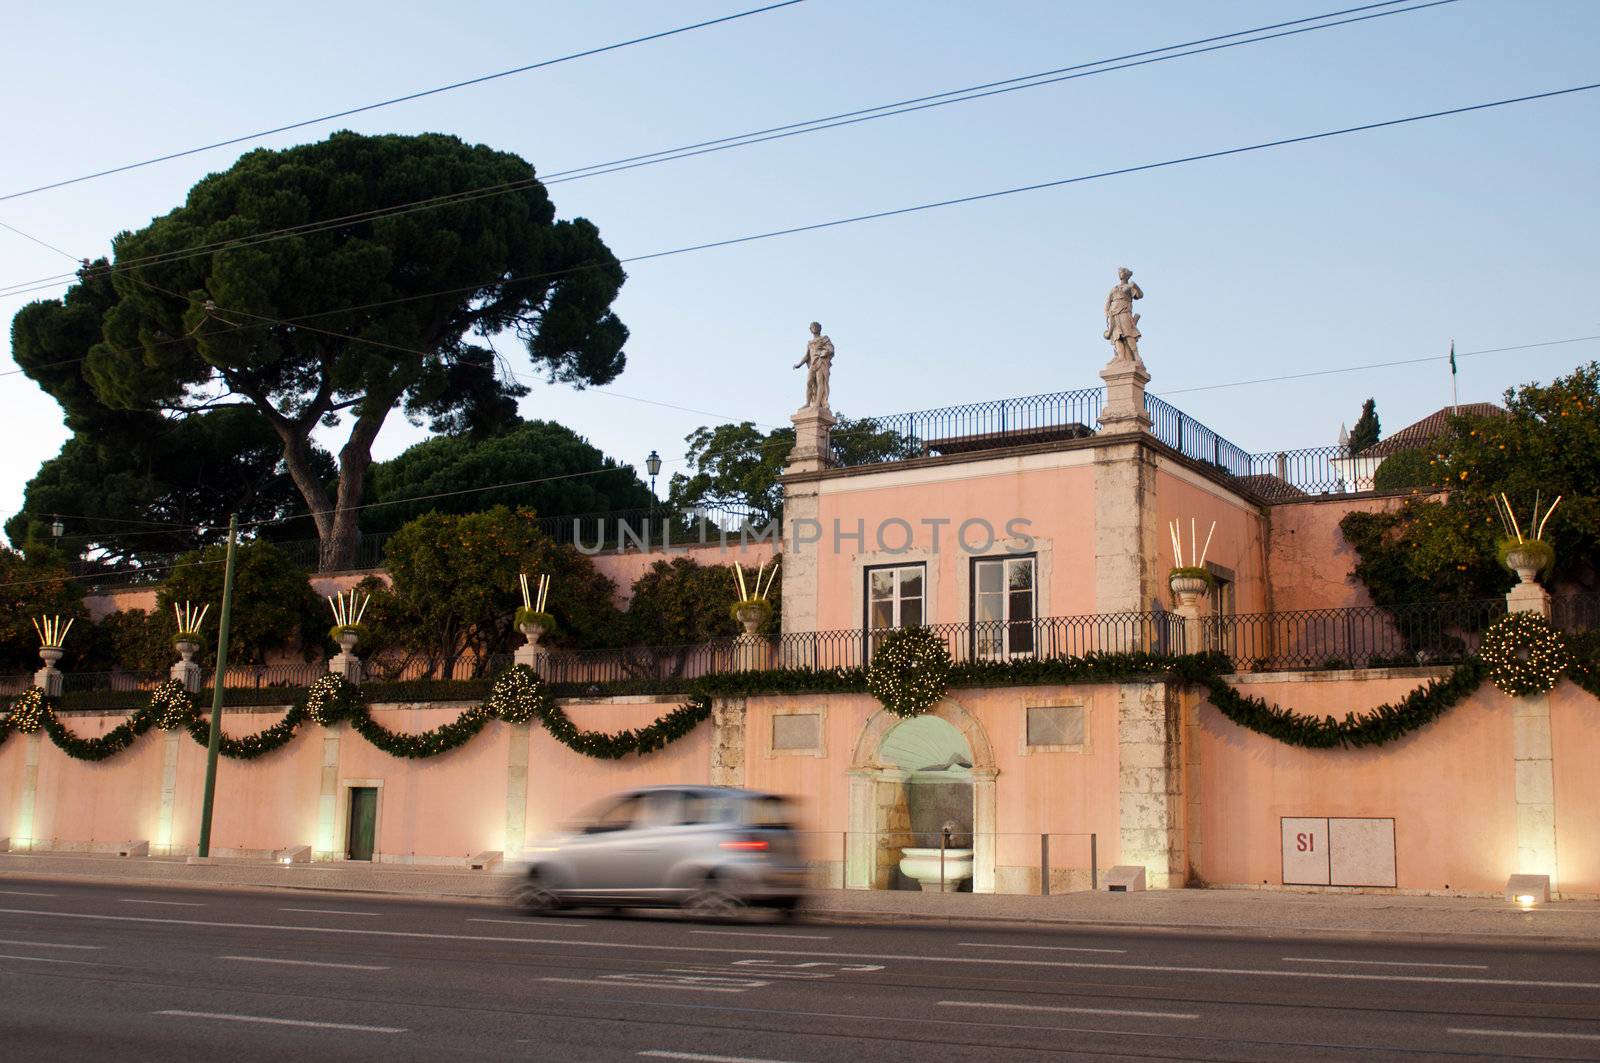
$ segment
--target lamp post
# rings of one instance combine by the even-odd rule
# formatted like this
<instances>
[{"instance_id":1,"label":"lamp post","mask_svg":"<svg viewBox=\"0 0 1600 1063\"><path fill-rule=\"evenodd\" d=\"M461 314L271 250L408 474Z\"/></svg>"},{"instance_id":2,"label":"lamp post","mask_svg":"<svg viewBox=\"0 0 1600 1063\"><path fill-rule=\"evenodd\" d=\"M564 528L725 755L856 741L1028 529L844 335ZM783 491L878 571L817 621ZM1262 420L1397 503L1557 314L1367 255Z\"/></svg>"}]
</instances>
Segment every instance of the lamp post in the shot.
<instances>
[{"instance_id":1,"label":"lamp post","mask_svg":"<svg viewBox=\"0 0 1600 1063\"><path fill-rule=\"evenodd\" d=\"M53 538L57 540L61 539L65 530L63 522L58 518L51 523L50 530Z\"/></svg>"},{"instance_id":2,"label":"lamp post","mask_svg":"<svg viewBox=\"0 0 1600 1063\"><path fill-rule=\"evenodd\" d=\"M650 489L654 500L656 492L656 478L659 473L662 464L662 460L656 450L652 449L645 462L647 472L650 477Z\"/></svg>"},{"instance_id":3,"label":"lamp post","mask_svg":"<svg viewBox=\"0 0 1600 1063\"><path fill-rule=\"evenodd\" d=\"M210 843L220 739L234 584L237 537L237 514L230 517L225 560L223 595L219 620L218 648L213 684L213 699L207 747L206 770L203 791L198 854L202 859L210 856Z\"/></svg>"}]
</instances>

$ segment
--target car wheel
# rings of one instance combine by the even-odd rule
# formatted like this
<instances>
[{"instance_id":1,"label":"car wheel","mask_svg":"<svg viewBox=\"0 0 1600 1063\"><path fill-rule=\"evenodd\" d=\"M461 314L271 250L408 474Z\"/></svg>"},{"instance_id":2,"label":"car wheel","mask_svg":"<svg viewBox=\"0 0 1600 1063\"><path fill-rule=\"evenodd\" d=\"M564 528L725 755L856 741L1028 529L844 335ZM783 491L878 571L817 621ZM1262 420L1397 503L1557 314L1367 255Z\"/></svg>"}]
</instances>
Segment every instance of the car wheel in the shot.
<instances>
[{"instance_id":1,"label":"car wheel","mask_svg":"<svg viewBox=\"0 0 1600 1063\"><path fill-rule=\"evenodd\" d=\"M514 892L513 900L517 908L528 915L541 915L558 909L562 906L556 894L543 880L536 870L528 874L518 885Z\"/></svg>"},{"instance_id":2,"label":"car wheel","mask_svg":"<svg viewBox=\"0 0 1600 1063\"><path fill-rule=\"evenodd\" d=\"M725 921L735 919L745 911L746 905L741 898L712 877L707 879L701 886L689 896L684 905L685 909L695 917L711 921Z\"/></svg>"}]
</instances>

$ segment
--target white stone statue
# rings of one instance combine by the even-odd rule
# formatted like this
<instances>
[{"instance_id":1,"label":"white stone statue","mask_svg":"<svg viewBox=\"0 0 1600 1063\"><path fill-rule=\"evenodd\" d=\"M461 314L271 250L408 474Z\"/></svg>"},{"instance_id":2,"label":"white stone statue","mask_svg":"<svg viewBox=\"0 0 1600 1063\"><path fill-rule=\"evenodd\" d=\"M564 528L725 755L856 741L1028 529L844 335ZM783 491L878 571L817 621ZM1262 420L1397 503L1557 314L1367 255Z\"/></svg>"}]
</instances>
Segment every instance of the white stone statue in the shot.
<instances>
[{"instance_id":1,"label":"white stone statue","mask_svg":"<svg viewBox=\"0 0 1600 1063\"><path fill-rule=\"evenodd\" d=\"M807 344L804 356L794 367L808 366L806 388L806 407L827 411L829 407L829 379L832 359L836 350L830 338L822 333L820 323L814 321L809 325L812 337Z\"/></svg>"},{"instance_id":2,"label":"white stone statue","mask_svg":"<svg viewBox=\"0 0 1600 1063\"><path fill-rule=\"evenodd\" d=\"M1113 344L1114 352L1113 362L1130 362L1142 369L1143 364L1138 351L1138 340L1142 337L1137 325L1141 315L1132 312L1132 301L1143 298L1144 294L1138 285L1131 281L1132 271L1124 266L1118 269L1119 281L1109 292L1105 304L1106 330L1102 336Z\"/></svg>"}]
</instances>

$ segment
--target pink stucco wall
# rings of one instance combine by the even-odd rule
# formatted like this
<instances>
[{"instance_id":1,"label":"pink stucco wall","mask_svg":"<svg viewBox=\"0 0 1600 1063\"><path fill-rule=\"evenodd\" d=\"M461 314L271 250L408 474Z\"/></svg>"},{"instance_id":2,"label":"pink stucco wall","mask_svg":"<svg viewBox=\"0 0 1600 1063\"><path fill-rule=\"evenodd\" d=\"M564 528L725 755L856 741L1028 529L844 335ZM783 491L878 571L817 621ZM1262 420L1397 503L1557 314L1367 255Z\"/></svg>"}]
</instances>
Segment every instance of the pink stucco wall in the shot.
<instances>
[{"instance_id":1,"label":"pink stucco wall","mask_svg":"<svg viewBox=\"0 0 1600 1063\"><path fill-rule=\"evenodd\" d=\"M1205 559L1235 573L1235 613L1266 612L1268 599L1266 580L1265 518L1261 508L1211 485L1200 486L1192 482L1198 475L1165 459L1158 462L1154 478L1158 571L1164 573L1174 565L1169 531L1172 520L1180 523L1185 564L1193 564L1198 547L1202 547L1214 520L1215 528ZM1171 608L1170 592L1163 588L1163 596ZM1191 521L1195 542L1191 546Z\"/></svg>"},{"instance_id":2,"label":"pink stucco wall","mask_svg":"<svg viewBox=\"0 0 1600 1063\"><path fill-rule=\"evenodd\" d=\"M1550 694L1551 738L1556 809L1556 847L1560 868L1560 889L1570 892L1600 894L1600 769L1600 702L1570 683L1564 683Z\"/></svg>"},{"instance_id":3,"label":"pink stucco wall","mask_svg":"<svg viewBox=\"0 0 1600 1063\"><path fill-rule=\"evenodd\" d=\"M1272 593L1272 610L1283 612L1312 609L1366 606L1373 604L1364 586L1350 575L1358 558L1339 530L1339 522L1348 512L1383 512L1395 509L1403 499L1391 496L1313 500L1271 506L1268 546L1268 576Z\"/></svg>"},{"instance_id":4,"label":"pink stucco wall","mask_svg":"<svg viewBox=\"0 0 1600 1063\"><path fill-rule=\"evenodd\" d=\"M956 467L934 467L906 482L887 475L885 486L867 486L873 477L854 477L825 481L817 510L824 537L817 545L817 630L851 629L862 625L863 565L926 562L934 593L928 604L927 623L966 623L970 616L970 564L972 556L1002 556L1008 548L1000 541L978 555L962 549L956 539L963 520L982 518L1003 538L1008 520L1028 519L1027 534L1038 539L1040 593L1040 615L1074 615L1094 612L1094 469L1086 464L1054 468L1029 468L1016 459L998 459ZM866 532L864 544L844 538L835 550L833 528L835 519L846 534L854 534L859 522ZM912 526L911 550L897 555L906 534L898 525L883 525L896 517ZM979 547L984 537L976 525L969 532L969 543ZM938 551L934 553L935 527L922 521L949 521L938 529ZM878 543L877 530L884 527L884 544Z\"/></svg>"},{"instance_id":5,"label":"pink stucco wall","mask_svg":"<svg viewBox=\"0 0 1600 1063\"><path fill-rule=\"evenodd\" d=\"M1199 826L1203 855L1199 870L1204 879L1215 884L1278 884L1282 882L1280 817L1394 817L1398 886L1418 890L1498 891L1516 867L1516 823L1511 701L1488 684L1432 724L1402 739L1371 749L1303 750L1242 729L1202 702L1194 735L1198 744ZM1386 678L1356 679L1356 673L1313 673L1284 677L1244 677L1243 692L1308 716L1343 715L1396 700L1435 674L1412 668ZM1558 803L1557 821L1576 838L1587 828L1589 840L1572 850L1589 850L1588 880L1593 884L1594 804L1600 793L1581 757L1600 748L1600 729L1593 725L1593 706L1575 705L1570 684L1556 692L1562 735L1572 741L1574 757L1557 741L1558 778L1568 787ZM1579 888L1569 875L1566 888Z\"/></svg>"}]
</instances>

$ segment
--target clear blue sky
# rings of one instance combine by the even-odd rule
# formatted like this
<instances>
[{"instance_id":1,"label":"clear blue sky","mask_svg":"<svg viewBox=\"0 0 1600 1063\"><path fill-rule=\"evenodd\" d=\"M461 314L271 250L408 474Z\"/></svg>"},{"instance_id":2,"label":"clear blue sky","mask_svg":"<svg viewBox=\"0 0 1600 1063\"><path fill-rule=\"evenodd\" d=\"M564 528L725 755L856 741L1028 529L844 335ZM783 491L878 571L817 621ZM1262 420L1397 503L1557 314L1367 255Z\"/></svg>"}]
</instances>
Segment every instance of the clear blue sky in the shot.
<instances>
[{"instance_id":1,"label":"clear blue sky","mask_svg":"<svg viewBox=\"0 0 1600 1063\"><path fill-rule=\"evenodd\" d=\"M1251 451L1328 444L1370 394L1391 431L1450 401L1444 363L1181 394L1185 388L1343 366L1464 351L1600 334L1596 180L1600 175L1600 92L636 265L617 307L632 332L628 369L614 386L583 393L539 384L522 413L565 422L620 459L638 464L652 447L672 461L695 426L731 418L783 425L804 394L796 361L815 317L836 342L832 405L852 417L1089 386L1108 357L1100 306L1119 263L1136 269L1152 389ZM1600 4L1584 0L1464 0L1437 8L551 188L560 213L590 217L622 256L1600 80ZM441 4L375 3L9 5L0 18L0 85L8 102L0 193L758 5L753 1ZM365 132L445 132L519 153L546 172L1346 7L1332 0L1104 3L812 0L780 11L379 111L338 124ZM201 175L230 165L241 149L228 149L0 204L0 219L81 257L106 253L110 236L172 209ZM0 454L0 516L18 509L24 484L65 438L56 406L22 376L0 377L7 428ZM1600 340L1461 360L1461 401L1495 399L1509 386L1559 375L1600 354ZM0 285L70 269L65 259L0 229ZM382 458L423 435L395 414L377 443ZM264 140L278 146L321 138L332 126ZM26 300L4 298L6 319Z\"/></svg>"}]
</instances>

